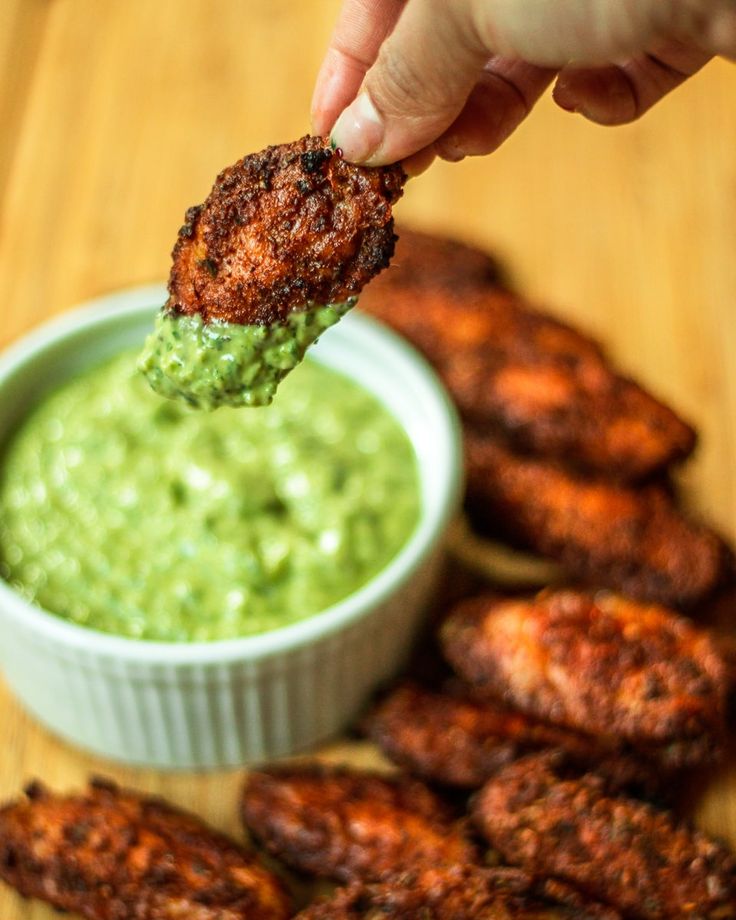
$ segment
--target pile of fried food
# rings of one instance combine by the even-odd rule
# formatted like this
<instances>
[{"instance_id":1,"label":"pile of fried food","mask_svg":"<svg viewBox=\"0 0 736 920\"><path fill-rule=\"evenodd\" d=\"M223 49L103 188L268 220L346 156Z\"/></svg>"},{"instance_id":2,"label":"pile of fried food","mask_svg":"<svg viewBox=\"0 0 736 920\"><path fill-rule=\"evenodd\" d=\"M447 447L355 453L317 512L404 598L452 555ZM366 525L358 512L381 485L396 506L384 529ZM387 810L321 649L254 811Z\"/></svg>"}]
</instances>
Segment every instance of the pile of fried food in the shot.
<instances>
[{"instance_id":1,"label":"pile of fried food","mask_svg":"<svg viewBox=\"0 0 736 920\"><path fill-rule=\"evenodd\" d=\"M694 451L696 432L671 409L640 386L617 372L597 342L527 302L504 282L498 263L484 252L464 244L402 229L391 266L364 289L359 306L407 338L433 364L458 406L463 422L466 455L467 507L475 526L519 547L560 562L570 577L623 592L635 598L689 608L713 594L733 573L733 553L712 529L689 518L680 508L667 473Z\"/></svg>"},{"instance_id":2,"label":"pile of fried food","mask_svg":"<svg viewBox=\"0 0 736 920\"><path fill-rule=\"evenodd\" d=\"M736 657L729 640L678 613L678 607L696 611L729 577L733 557L721 537L683 514L666 474L694 449L695 433L672 410L613 369L597 343L529 306L500 282L496 263L481 251L421 234L404 233L397 248L396 265L369 285L360 304L410 339L435 365L462 412L467 452L468 510L476 525L561 563L577 587L548 588L528 597L484 591L448 605L432 638L448 670L428 684L403 681L386 692L362 722L362 728L398 770L378 773L300 760L262 768L247 775L241 806L245 829L272 859L305 876L338 882L336 890L297 911L284 881L253 852L165 803L96 780L83 795L57 795L33 783L24 798L0 809L0 877L23 893L94 920L323 920L494 920L498 918L605 920L736 919L736 862L727 848L684 822L670 808L674 789L689 770L706 771L723 760Z\"/></svg>"},{"instance_id":3,"label":"pile of fried food","mask_svg":"<svg viewBox=\"0 0 736 920\"><path fill-rule=\"evenodd\" d=\"M24 799L0 809L0 876L23 893L94 920L283 920L295 916L302 920L494 920L498 918L555 918L656 920L736 918L736 862L726 847L683 822L661 805L682 770L713 764L722 755L732 672L715 636L672 611L602 591L546 590L529 599L479 595L452 605L439 630L439 645L457 675L447 686L433 689L402 682L368 713L365 730L400 771L380 773L296 760L250 772L240 802L245 828L270 855L301 874L340 882L335 891L296 912L284 882L251 851L163 802L96 780L84 795L56 795L33 783Z\"/></svg>"}]
</instances>

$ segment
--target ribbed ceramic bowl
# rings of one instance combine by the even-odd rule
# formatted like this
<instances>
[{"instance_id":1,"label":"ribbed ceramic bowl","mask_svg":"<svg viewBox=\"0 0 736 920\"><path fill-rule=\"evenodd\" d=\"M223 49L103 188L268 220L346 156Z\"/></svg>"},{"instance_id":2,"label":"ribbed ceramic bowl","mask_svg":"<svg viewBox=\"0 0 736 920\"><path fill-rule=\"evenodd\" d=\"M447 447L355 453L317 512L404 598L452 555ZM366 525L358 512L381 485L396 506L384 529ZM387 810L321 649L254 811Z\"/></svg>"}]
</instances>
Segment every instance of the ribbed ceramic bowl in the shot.
<instances>
[{"instance_id":1,"label":"ribbed ceramic bowl","mask_svg":"<svg viewBox=\"0 0 736 920\"><path fill-rule=\"evenodd\" d=\"M67 622L29 604L0 579L0 659L7 681L28 710L55 733L93 752L123 761L176 768L234 765L299 751L338 732L356 715L373 688L401 667L437 577L445 531L459 499L461 460L459 431L454 411L439 382L424 361L391 333L366 317L352 314L328 332L312 351L313 358L349 377L374 394L394 413L408 434L418 458L422 500L421 518L411 537L391 563L361 589L335 605L303 621L258 636L204 643L159 643L116 637ZM0 444L6 440L33 404L70 377L126 347L141 343L166 292L157 285L103 297L42 327L11 347L0 359Z\"/></svg>"}]
</instances>

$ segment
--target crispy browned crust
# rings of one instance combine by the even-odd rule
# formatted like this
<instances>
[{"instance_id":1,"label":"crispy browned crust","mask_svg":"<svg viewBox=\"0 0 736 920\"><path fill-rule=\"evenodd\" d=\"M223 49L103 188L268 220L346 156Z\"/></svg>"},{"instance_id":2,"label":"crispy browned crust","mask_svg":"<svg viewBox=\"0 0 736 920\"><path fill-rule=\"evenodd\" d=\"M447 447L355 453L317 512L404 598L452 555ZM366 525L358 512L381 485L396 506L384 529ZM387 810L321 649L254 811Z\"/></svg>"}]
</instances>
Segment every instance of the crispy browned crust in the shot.
<instances>
[{"instance_id":1,"label":"crispy browned crust","mask_svg":"<svg viewBox=\"0 0 736 920\"><path fill-rule=\"evenodd\" d=\"M708 631L663 608L640 604L606 592L588 593L569 590L547 590L530 599L476 598L460 603L441 627L442 650L455 669L480 692L502 700L536 717L593 734L616 737L650 749L661 744L663 755L675 760L718 750L724 733L729 671Z\"/></svg>"},{"instance_id":2,"label":"crispy browned crust","mask_svg":"<svg viewBox=\"0 0 736 920\"><path fill-rule=\"evenodd\" d=\"M398 687L376 707L366 724L369 735L390 759L413 773L433 782L470 789L477 788L502 767L532 752L553 748L565 751L572 761L584 768L593 769L605 776L613 788L632 786L650 792L656 791L667 775L666 767L653 759L646 759L627 751L619 739L602 735L594 736L544 722L508 708L496 701L482 702L471 698L430 691L410 683Z\"/></svg>"},{"instance_id":3,"label":"crispy browned crust","mask_svg":"<svg viewBox=\"0 0 736 920\"><path fill-rule=\"evenodd\" d=\"M679 511L665 488L653 486L635 489L600 479L590 479L570 472L553 463L515 454L487 436L466 427L465 436L467 483L467 506L475 526L562 563L573 576L590 583L603 585L640 599L681 607L692 606L712 594L728 578L733 566L732 554L721 538L710 529L692 521Z\"/></svg>"},{"instance_id":4,"label":"crispy browned crust","mask_svg":"<svg viewBox=\"0 0 736 920\"><path fill-rule=\"evenodd\" d=\"M58 796L35 784L28 788L28 799L6 805L0 812L0 876L24 896L40 898L61 909L77 912L90 920L119 920L130 917L139 920L171 920L180 916L192 920L286 920L291 914L289 900L276 877L258 863L253 854L211 829L194 816L175 809L159 799L144 797L105 781L95 781L83 795Z\"/></svg>"},{"instance_id":5,"label":"crispy browned crust","mask_svg":"<svg viewBox=\"0 0 736 920\"><path fill-rule=\"evenodd\" d=\"M549 315L536 310L515 295L484 283L458 282L454 289L448 280L426 283L392 281L390 272L364 291L359 306L397 330L419 348L436 368L465 418L521 450L563 460L573 466L623 480L641 480L693 452L695 432L671 410L634 382L615 372L596 342ZM446 267L442 279L450 278Z\"/></svg>"},{"instance_id":6,"label":"crispy browned crust","mask_svg":"<svg viewBox=\"0 0 736 920\"><path fill-rule=\"evenodd\" d=\"M676 822L671 814L630 798L605 795L600 778L592 774L568 777L552 755L533 755L505 768L485 785L475 799L473 811L477 827L505 859L535 874L563 879L589 895L622 911L626 916L646 920L735 918L736 914L736 864L724 846Z\"/></svg>"},{"instance_id":7,"label":"crispy browned crust","mask_svg":"<svg viewBox=\"0 0 736 920\"><path fill-rule=\"evenodd\" d=\"M373 773L309 764L302 766L275 767L249 774L242 803L244 821L249 830L272 854L300 871L344 881L356 879L373 880L424 864L439 865L475 862L476 850L465 838L462 825L456 823L445 805L421 782L407 778L390 778Z\"/></svg>"},{"instance_id":8,"label":"crispy browned crust","mask_svg":"<svg viewBox=\"0 0 736 920\"><path fill-rule=\"evenodd\" d=\"M334 152L323 138L306 136L297 141L272 147L247 156L221 173L204 204L189 209L172 255L168 309L181 314L200 313L205 321L216 319L252 324L282 323L289 312L309 304L338 303L358 294L367 281L388 264L394 248L392 205L401 196L405 175L399 165L370 169L349 164Z\"/></svg>"},{"instance_id":9,"label":"crispy browned crust","mask_svg":"<svg viewBox=\"0 0 736 920\"><path fill-rule=\"evenodd\" d=\"M375 884L355 883L298 914L297 920L416 920L509 920L514 917L532 920L616 920L621 917L616 911L596 905L559 882L538 882L518 869L482 869L477 867L457 865L450 867L430 867L403 873L388 881Z\"/></svg>"}]
</instances>

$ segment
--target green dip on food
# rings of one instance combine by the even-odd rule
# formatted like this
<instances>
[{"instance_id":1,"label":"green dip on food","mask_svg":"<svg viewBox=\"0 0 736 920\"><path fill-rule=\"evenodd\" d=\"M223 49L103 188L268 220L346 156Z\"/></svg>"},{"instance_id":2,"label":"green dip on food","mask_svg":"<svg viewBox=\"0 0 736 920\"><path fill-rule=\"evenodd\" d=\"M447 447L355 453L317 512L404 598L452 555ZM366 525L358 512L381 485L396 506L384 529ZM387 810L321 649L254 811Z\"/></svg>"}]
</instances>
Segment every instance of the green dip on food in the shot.
<instances>
[{"instance_id":1,"label":"green dip on food","mask_svg":"<svg viewBox=\"0 0 736 920\"><path fill-rule=\"evenodd\" d=\"M164 309L158 314L154 331L148 338L138 364L154 391L164 397L181 400L198 409L212 410L221 406L264 406L270 404L281 380L303 360L307 348L315 342L324 330L335 324L356 303L354 297L344 303L309 307L290 313L285 322L266 325L250 325L213 320L204 324L200 315L177 315Z\"/></svg>"},{"instance_id":2,"label":"green dip on food","mask_svg":"<svg viewBox=\"0 0 736 920\"><path fill-rule=\"evenodd\" d=\"M247 414L228 408L203 416L182 403L160 401L136 370L134 353L126 353L64 385L32 412L6 448L0 472L0 574L27 599L70 621L120 636L169 641L213 640L257 634L301 620L349 595L385 566L406 542L418 520L420 499L416 463L411 444L393 416L370 394L342 376L308 360L283 386L274 405Z\"/></svg>"}]
</instances>

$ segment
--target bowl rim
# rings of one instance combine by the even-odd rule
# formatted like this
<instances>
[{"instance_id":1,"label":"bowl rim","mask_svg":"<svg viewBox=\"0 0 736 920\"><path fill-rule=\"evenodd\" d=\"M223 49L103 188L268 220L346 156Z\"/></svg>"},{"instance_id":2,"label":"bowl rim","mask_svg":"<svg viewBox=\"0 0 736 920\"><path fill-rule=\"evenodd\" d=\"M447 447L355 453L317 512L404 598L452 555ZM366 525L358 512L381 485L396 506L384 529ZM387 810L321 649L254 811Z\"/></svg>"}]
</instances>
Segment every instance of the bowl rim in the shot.
<instances>
[{"instance_id":1,"label":"bowl rim","mask_svg":"<svg viewBox=\"0 0 736 920\"><path fill-rule=\"evenodd\" d=\"M444 488L422 501L420 517L411 535L388 565L351 594L336 603L297 622L255 635L207 641L163 642L115 635L68 621L26 600L0 577L0 606L25 628L35 630L58 644L107 657L149 664L158 662L173 665L220 663L261 660L312 645L350 627L398 590L428 557L447 528L459 502L463 481L461 426L454 405L433 369L413 347L371 316L351 312L346 323L393 354L413 378L439 422L431 457L421 455L416 442L405 429L414 449L421 484L428 463L444 467L441 478ZM157 309L166 299L165 285L151 284L123 289L88 300L41 324L0 352L0 399L8 379L41 356L45 350L83 337L86 332L109 323Z\"/></svg>"}]
</instances>

